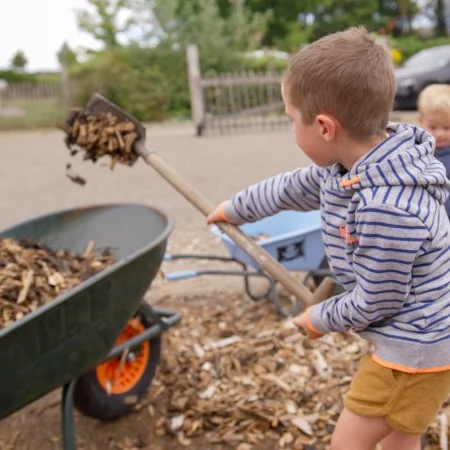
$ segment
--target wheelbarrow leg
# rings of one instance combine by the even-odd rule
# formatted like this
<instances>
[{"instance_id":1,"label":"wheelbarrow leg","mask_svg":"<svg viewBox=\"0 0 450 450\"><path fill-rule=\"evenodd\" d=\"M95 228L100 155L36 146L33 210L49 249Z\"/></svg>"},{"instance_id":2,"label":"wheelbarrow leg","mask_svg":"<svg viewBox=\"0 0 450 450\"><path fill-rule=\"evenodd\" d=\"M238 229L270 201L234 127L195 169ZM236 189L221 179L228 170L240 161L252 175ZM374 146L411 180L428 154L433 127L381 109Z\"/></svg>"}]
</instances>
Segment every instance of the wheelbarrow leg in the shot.
<instances>
[{"instance_id":1,"label":"wheelbarrow leg","mask_svg":"<svg viewBox=\"0 0 450 450\"><path fill-rule=\"evenodd\" d=\"M61 407L62 409L62 424L63 446L63 450L76 450L75 430L74 415L74 411L73 396L75 387L77 380L73 380L67 384L63 387Z\"/></svg>"}]
</instances>

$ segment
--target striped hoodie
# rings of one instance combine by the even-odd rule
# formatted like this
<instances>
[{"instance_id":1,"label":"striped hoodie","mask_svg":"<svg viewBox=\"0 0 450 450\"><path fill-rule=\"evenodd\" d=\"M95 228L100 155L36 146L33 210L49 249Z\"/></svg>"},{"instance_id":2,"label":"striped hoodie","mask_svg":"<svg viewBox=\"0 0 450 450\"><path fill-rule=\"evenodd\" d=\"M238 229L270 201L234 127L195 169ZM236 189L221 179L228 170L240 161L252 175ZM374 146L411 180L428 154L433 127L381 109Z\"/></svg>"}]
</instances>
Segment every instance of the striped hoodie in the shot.
<instances>
[{"instance_id":1,"label":"striped hoodie","mask_svg":"<svg viewBox=\"0 0 450 450\"><path fill-rule=\"evenodd\" d=\"M444 166L433 156L434 138L421 129L403 124L390 123L387 130L388 137L358 160L348 172L338 164L323 168L313 165L278 175L251 186L235 195L222 205L225 218L236 224L255 221L283 210L291 209L304 211L321 209L322 236L330 266L336 278L345 287L345 292L307 309L306 316L309 327L321 334L334 331L351 330L375 344L374 360L383 366L412 373L442 371L450 368L450 225L444 206L450 187Z\"/></svg>"},{"instance_id":2,"label":"striped hoodie","mask_svg":"<svg viewBox=\"0 0 450 450\"><path fill-rule=\"evenodd\" d=\"M444 147L436 148L434 154L437 159L443 164L446 169L447 177L450 177L450 146L446 146L448 147ZM448 216L450 217L450 198L448 198L445 204L446 211Z\"/></svg>"}]
</instances>

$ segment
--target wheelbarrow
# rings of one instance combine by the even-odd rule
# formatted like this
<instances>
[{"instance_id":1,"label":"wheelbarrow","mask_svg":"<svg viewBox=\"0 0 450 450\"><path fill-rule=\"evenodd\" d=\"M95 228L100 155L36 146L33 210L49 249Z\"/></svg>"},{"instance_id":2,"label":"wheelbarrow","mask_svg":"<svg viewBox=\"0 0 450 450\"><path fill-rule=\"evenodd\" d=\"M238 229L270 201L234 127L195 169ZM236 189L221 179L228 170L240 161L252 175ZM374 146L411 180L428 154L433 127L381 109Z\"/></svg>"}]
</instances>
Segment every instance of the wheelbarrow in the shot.
<instances>
[{"instance_id":1,"label":"wheelbarrow","mask_svg":"<svg viewBox=\"0 0 450 450\"><path fill-rule=\"evenodd\" d=\"M145 393L152 380L160 358L160 334L181 321L181 314L172 311L151 307L143 298L159 270L173 225L173 217L154 207L138 204L123 203L68 209L37 217L1 231L0 237L32 238L55 250L60 249L72 250L82 254L89 240L96 242L94 251L99 252L107 248L118 261L114 264L16 322L0 331L0 420L57 388L62 387L62 419L63 449L76 450L74 419L74 407L85 415L102 420L112 420L129 412Z\"/></svg>"},{"instance_id":2,"label":"wheelbarrow","mask_svg":"<svg viewBox=\"0 0 450 450\"><path fill-rule=\"evenodd\" d=\"M289 211L283 211L277 214L252 223L247 223L239 227L246 235L256 240L258 244L288 270L308 272L302 282L306 286L312 280L317 287L326 276L335 278L329 268L321 235L321 221L320 210L307 212ZM167 273L165 278L171 281L186 279L207 275L226 275L243 277L246 294L254 301L271 298L277 313L284 316L290 315L281 304L279 292L274 279L264 271L258 262L241 249L230 237L220 231L215 225L209 229L220 238L230 256L224 257L216 255L186 254L179 253L173 254L167 253L164 258L165 262L181 259L197 259L212 260L240 264L240 270L227 270L223 269L213 270L187 270ZM252 292L250 278L264 278L267 282L267 289L258 294ZM295 302L290 314L296 315L301 307L301 303ZM335 291L340 288L336 282Z\"/></svg>"}]
</instances>

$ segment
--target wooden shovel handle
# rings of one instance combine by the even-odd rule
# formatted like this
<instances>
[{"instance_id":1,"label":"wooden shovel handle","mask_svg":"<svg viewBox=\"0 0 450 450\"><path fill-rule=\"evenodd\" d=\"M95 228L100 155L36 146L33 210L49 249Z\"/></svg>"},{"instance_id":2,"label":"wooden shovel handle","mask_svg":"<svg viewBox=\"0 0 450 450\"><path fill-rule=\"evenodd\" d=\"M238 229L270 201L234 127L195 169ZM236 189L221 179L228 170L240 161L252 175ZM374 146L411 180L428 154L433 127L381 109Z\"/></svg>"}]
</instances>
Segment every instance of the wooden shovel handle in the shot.
<instances>
[{"instance_id":1,"label":"wooden shovel handle","mask_svg":"<svg viewBox=\"0 0 450 450\"><path fill-rule=\"evenodd\" d=\"M271 255L249 238L237 227L228 223L223 222L217 223L217 227L224 233L228 235L237 245L251 257L277 281L301 302L304 308L311 304L322 300L323 293L330 291L326 289L318 291L319 296L315 296L303 285L298 283L292 276L287 269L276 261ZM181 194L202 213L206 216L215 210L214 206L184 179L156 153L141 147L139 152L149 166L150 165Z\"/></svg>"},{"instance_id":2,"label":"wooden shovel handle","mask_svg":"<svg viewBox=\"0 0 450 450\"><path fill-rule=\"evenodd\" d=\"M311 304L317 304L331 297L333 294L336 284L334 280L330 276L326 276L316 289L313 295Z\"/></svg>"}]
</instances>

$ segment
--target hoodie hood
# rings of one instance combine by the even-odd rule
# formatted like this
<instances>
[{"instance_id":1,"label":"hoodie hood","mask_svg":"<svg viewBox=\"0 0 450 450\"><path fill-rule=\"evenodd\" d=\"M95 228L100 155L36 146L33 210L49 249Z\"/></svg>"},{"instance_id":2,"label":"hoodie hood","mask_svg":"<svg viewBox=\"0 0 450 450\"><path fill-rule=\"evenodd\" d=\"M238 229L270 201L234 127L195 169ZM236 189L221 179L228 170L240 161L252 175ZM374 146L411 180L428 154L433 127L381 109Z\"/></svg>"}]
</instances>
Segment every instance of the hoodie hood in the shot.
<instances>
[{"instance_id":1,"label":"hoodie hood","mask_svg":"<svg viewBox=\"0 0 450 450\"><path fill-rule=\"evenodd\" d=\"M390 123L387 128L388 137L358 160L349 172L342 176L341 172L342 166L336 164L331 167L332 184L333 188L340 191L357 190L365 188L388 186L421 186L426 188L429 193L441 203L444 203L449 195L450 183L446 176L446 170L443 164L434 157L435 139L432 135L417 127L395 123Z\"/></svg>"}]
</instances>

